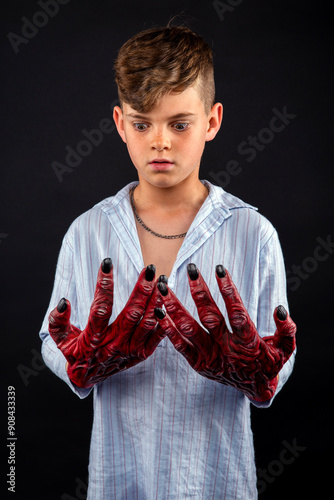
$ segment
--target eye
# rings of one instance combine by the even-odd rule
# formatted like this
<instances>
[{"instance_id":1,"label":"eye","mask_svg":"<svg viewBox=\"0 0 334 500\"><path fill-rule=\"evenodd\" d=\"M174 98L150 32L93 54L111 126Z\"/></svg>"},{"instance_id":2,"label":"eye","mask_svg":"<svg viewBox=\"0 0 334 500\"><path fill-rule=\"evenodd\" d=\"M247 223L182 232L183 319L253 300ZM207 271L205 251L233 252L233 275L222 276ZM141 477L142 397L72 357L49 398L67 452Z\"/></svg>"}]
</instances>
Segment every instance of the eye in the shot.
<instances>
[{"instance_id":1,"label":"eye","mask_svg":"<svg viewBox=\"0 0 334 500\"><path fill-rule=\"evenodd\" d=\"M186 130L188 128L189 124L187 123L177 123L172 126L176 129L176 130L181 132Z\"/></svg>"},{"instance_id":2,"label":"eye","mask_svg":"<svg viewBox=\"0 0 334 500\"><path fill-rule=\"evenodd\" d=\"M143 123L135 123L133 124L135 129L140 132L144 132L148 127L149 126Z\"/></svg>"}]
</instances>

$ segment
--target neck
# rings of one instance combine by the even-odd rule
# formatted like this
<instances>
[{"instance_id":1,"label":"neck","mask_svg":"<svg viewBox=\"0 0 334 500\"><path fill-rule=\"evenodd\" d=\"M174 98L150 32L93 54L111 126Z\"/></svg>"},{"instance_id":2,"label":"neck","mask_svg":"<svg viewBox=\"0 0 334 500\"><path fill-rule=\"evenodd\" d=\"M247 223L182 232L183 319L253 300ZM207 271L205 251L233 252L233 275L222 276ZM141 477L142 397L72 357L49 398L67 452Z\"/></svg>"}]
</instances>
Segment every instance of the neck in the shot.
<instances>
[{"instance_id":1,"label":"neck","mask_svg":"<svg viewBox=\"0 0 334 500\"><path fill-rule=\"evenodd\" d=\"M149 183L144 179L139 178L139 183L134 192L134 197L136 204L142 210L162 210L168 212L176 210L189 209L199 209L208 195L208 188L197 178L188 183L186 180L174 186L164 187L156 186Z\"/></svg>"}]
</instances>

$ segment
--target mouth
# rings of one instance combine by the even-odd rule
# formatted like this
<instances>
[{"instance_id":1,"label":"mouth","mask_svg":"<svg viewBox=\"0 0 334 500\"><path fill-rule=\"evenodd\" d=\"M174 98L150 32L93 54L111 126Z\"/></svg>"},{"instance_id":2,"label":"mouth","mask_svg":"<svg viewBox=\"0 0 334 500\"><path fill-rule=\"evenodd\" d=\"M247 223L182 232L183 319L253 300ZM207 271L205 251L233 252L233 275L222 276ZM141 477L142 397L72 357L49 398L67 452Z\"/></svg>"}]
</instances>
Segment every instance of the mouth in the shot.
<instances>
[{"instance_id":1,"label":"mouth","mask_svg":"<svg viewBox=\"0 0 334 500\"><path fill-rule=\"evenodd\" d=\"M174 163L166 159L153 159L149 164L153 170L169 170L174 164Z\"/></svg>"}]
</instances>

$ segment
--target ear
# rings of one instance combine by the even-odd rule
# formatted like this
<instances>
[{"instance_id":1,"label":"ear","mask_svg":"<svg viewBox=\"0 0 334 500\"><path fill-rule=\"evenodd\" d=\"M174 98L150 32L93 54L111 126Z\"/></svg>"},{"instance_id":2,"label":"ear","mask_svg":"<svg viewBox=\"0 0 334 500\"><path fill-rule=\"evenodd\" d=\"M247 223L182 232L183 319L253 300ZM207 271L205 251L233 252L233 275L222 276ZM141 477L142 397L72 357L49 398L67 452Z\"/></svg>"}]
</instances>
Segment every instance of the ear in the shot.
<instances>
[{"instance_id":1,"label":"ear","mask_svg":"<svg viewBox=\"0 0 334 500\"><path fill-rule=\"evenodd\" d=\"M118 106L115 106L113 110L113 118L118 132L124 143L127 143L124 128L124 122L122 109Z\"/></svg>"},{"instance_id":2,"label":"ear","mask_svg":"<svg viewBox=\"0 0 334 500\"><path fill-rule=\"evenodd\" d=\"M206 136L206 141L210 141L214 139L220 128L222 122L223 116L223 105L220 103L216 103L212 108L208 116L208 126Z\"/></svg>"}]
</instances>

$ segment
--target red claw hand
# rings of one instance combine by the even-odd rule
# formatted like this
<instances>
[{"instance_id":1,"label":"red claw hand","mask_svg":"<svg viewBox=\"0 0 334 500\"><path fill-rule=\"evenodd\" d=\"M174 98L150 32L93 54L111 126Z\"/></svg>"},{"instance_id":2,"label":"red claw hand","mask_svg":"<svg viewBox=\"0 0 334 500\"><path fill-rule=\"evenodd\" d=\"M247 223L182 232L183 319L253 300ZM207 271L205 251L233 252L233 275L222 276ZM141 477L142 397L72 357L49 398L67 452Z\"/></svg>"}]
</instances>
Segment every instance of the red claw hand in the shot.
<instances>
[{"instance_id":1,"label":"red claw hand","mask_svg":"<svg viewBox=\"0 0 334 500\"><path fill-rule=\"evenodd\" d=\"M149 266L141 272L133 291L125 307L112 324L108 326L113 304L113 271L111 259L105 259L99 269L95 293L86 328L82 331L70 323L71 305L66 299L61 299L57 307L49 315L49 331L57 346L63 353L68 362L67 372L72 382L82 388L87 388L122 370L132 367L150 356L165 335L161 329L154 314L154 307L162 303L162 299L156 288L154 279L155 273L155 266Z\"/></svg>"},{"instance_id":2,"label":"red claw hand","mask_svg":"<svg viewBox=\"0 0 334 500\"><path fill-rule=\"evenodd\" d=\"M272 397L277 387L279 372L294 351L296 326L282 306L275 308L274 317L277 329L274 335L262 338L259 335L228 272L221 266L216 266L216 276L218 287L225 302L232 333L227 327L224 318L213 299L205 282L194 264L188 264L188 270L190 289L201 322L208 332L190 315L171 290L163 283L157 283L168 314L164 316L161 308L155 311L161 326L175 347L198 373L208 378L239 389L250 398L263 403Z\"/></svg>"}]
</instances>

